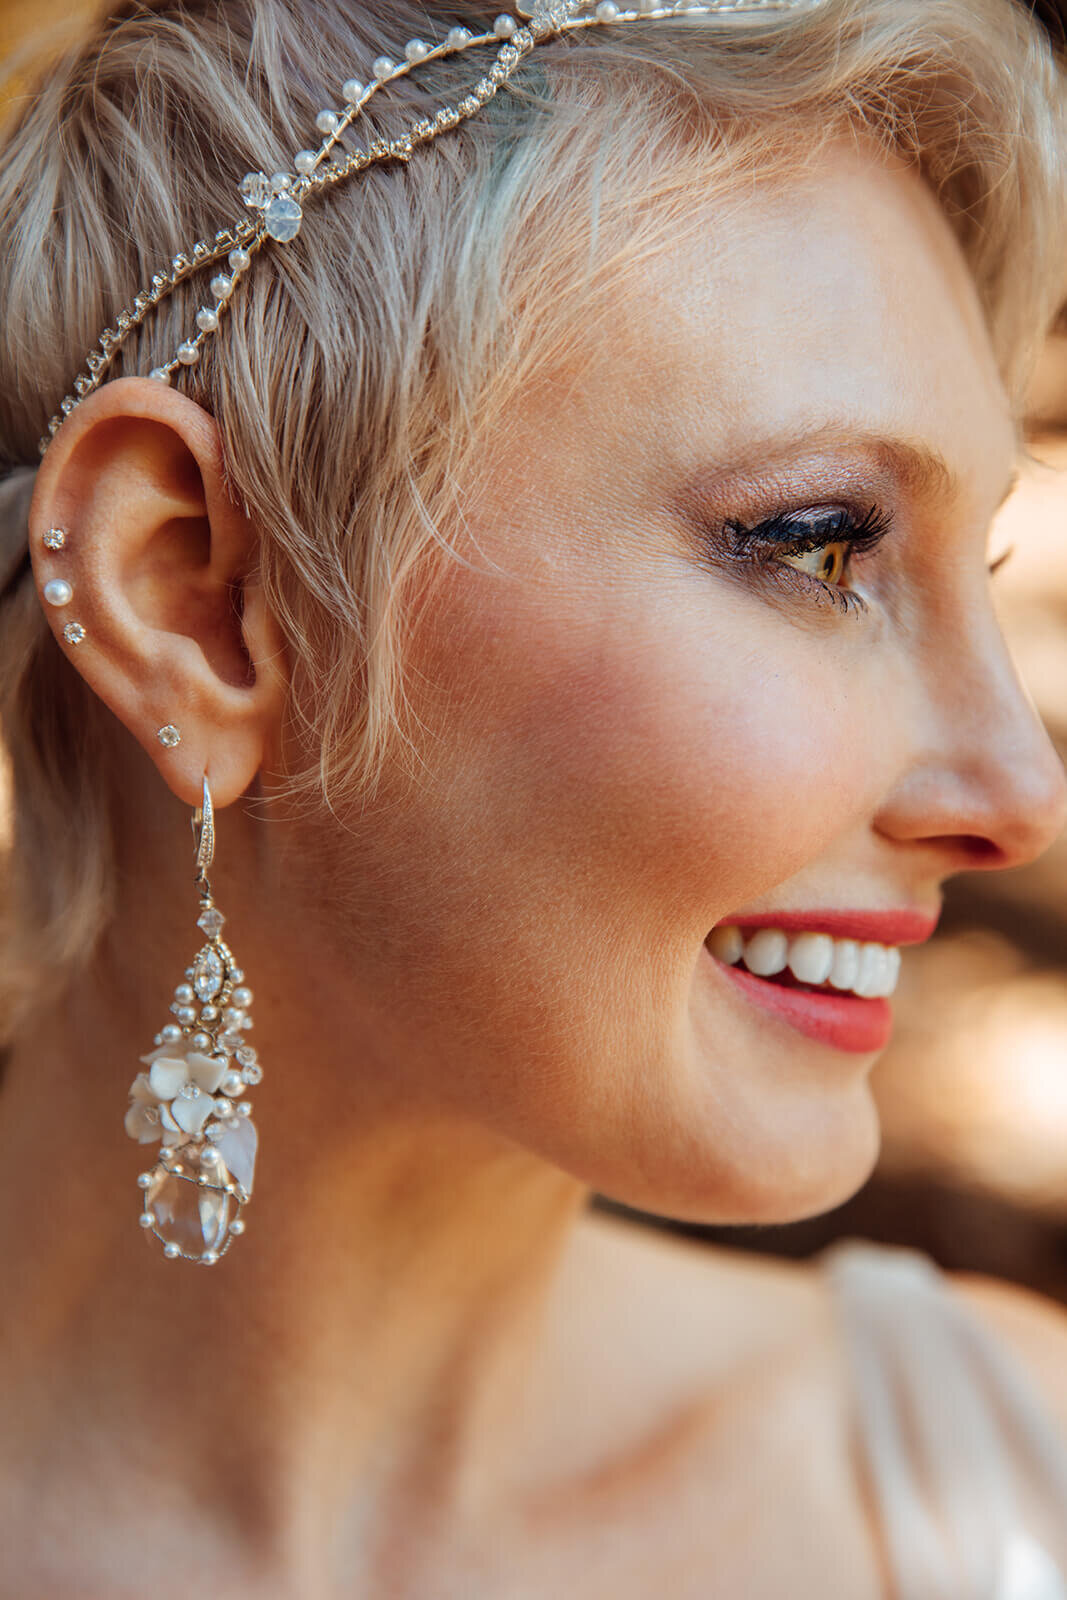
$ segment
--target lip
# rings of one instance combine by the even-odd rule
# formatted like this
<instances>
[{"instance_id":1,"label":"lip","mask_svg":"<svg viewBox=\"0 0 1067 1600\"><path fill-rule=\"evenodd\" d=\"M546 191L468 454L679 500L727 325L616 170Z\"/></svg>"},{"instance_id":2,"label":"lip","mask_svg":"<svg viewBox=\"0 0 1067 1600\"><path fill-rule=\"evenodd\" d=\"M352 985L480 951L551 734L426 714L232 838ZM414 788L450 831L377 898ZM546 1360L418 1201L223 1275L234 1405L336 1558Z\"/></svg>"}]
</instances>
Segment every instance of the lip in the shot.
<instances>
[{"instance_id":1,"label":"lip","mask_svg":"<svg viewBox=\"0 0 1067 1600\"><path fill-rule=\"evenodd\" d=\"M707 951L718 972L735 985L746 999L807 1037L844 1052L861 1054L878 1053L889 1044L893 1023L892 1008L887 998L866 999L842 993L816 992L785 988L718 961Z\"/></svg>"},{"instance_id":2,"label":"lip","mask_svg":"<svg viewBox=\"0 0 1067 1600\"><path fill-rule=\"evenodd\" d=\"M704 946L716 969L748 1001L805 1036L843 1052L858 1054L879 1054L890 1042L893 1024L892 1006L887 998L868 998L829 991L809 991L784 987L717 960ZM745 929L772 927L786 933L802 931L819 932L838 938L898 946L919 944L932 937L939 915L908 908L887 911L825 909L800 912L773 912L722 918L722 924Z\"/></svg>"},{"instance_id":3,"label":"lip","mask_svg":"<svg viewBox=\"0 0 1067 1600\"><path fill-rule=\"evenodd\" d=\"M775 912L723 917L718 925L736 926L742 929L772 927L787 932L811 931L825 933L833 937L898 946L921 944L933 935L940 915L912 909L878 911L822 909L813 911Z\"/></svg>"}]
</instances>

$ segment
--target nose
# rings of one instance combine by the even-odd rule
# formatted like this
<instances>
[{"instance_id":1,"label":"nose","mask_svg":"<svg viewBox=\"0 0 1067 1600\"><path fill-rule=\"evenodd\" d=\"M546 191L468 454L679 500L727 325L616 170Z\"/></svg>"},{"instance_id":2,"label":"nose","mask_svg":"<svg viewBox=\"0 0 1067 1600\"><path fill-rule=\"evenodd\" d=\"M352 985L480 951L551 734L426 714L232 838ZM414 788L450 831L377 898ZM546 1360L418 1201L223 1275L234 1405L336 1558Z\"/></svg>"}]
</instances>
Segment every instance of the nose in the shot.
<instances>
[{"instance_id":1,"label":"nose","mask_svg":"<svg viewBox=\"0 0 1067 1600\"><path fill-rule=\"evenodd\" d=\"M969 627L954 634L959 644L930 661L918 687L923 701L912 726L921 730L910 760L876 818L877 831L892 839L925 843L938 849L947 875L954 871L1022 866L1042 854L1060 833L1067 818L1067 780L1062 763L1015 668L991 611L979 630L972 616Z\"/></svg>"}]
</instances>

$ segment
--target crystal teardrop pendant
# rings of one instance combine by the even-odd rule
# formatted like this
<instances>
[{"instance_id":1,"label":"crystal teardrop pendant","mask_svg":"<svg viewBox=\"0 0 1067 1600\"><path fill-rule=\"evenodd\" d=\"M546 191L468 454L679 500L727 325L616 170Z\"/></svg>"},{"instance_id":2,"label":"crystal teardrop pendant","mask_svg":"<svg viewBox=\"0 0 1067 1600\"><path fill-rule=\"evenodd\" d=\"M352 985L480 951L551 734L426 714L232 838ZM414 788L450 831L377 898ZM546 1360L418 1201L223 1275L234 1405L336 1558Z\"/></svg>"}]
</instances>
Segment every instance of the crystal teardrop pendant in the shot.
<instances>
[{"instance_id":1,"label":"crystal teardrop pendant","mask_svg":"<svg viewBox=\"0 0 1067 1600\"><path fill-rule=\"evenodd\" d=\"M205 779L203 805L194 818L200 903L197 925L207 940L174 990L173 1017L156 1036L155 1049L141 1058L146 1069L132 1083L125 1125L128 1135L141 1143L162 1142L159 1160L137 1180L143 1193L142 1229L160 1241L165 1256L214 1265L245 1228L239 1212L251 1197L258 1138L244 1090L263 1078L257 1052L246 1040L253 995L228 945L220 938L225 919L214 903L206 874L213 854L214 829L210 795Z\"/></svg>"}]
</instances>

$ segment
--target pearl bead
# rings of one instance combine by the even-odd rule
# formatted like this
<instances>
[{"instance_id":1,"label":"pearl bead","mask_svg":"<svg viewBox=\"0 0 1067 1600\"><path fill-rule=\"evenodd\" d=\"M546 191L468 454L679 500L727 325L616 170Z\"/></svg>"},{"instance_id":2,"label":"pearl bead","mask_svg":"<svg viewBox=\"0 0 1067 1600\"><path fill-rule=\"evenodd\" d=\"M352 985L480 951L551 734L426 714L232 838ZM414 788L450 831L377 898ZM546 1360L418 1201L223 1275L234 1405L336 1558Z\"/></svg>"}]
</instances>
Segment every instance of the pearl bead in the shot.
<instances>
[{"instance_id":1,"label":"pearl bead","mask_svg":"<svg viewBox=\"0 0 1067 1600\"><path fill-rule=\"evenodd\" d=\"M466 46L473 36L467 28L460 26L450 29L446 37L446 46L450 49L460 49Z\"/></svg>"},{"instance_id":2,"label":"pearl bead","mask_svg":"<svg viewBox=\"0 0 1067 1600\"><path fill-rule=\"evenodd\" d=\"M154 1220L153 1215L143 1211L139 1217L139 1225L144 1229L149 1229L153 1226Z\"/></svg>"},{"instance_id":3,"label":"pearl bead","mask_svg":"<svg viewBox=\"0 0 1067 1600\"><path fill-rule=\"evenodd\" d=\"M396 64L390 56L382 55L375 59L372 66L373 74L378 81L384 81L395 69Z\"/></svg>"},{"instance_id":4,"label":"pearl bead","mask_svg":"<svg viewBox=\"0 0 1067 1600\"><path fill-rule=\"evenodd\" d=\"M249 253L241 248L236 248L229 253L228 263L233 272L242 272L249 266L251 258Z\"/></svg>"},{"instance_id":5,"label":"pearl bead","mask_svg":"<svg viewBox=\"0 0 1067 1600\"><path fill-rule=\"evenodd\" d=\"M212 1005L205 1005L201 1011L201 1020L205 1022L212 1022L217 1020L219 1014L217 1008Z\"/></svg>"},{"instance_id":6,"label":"pearl bead","mask_svg":"<svg viewBox=\"0 0 1067 1600\"><path fill-rule=\"evenodd\" d=\"M517 30L517 24L514 18L506 14L501 14L494 20L493 31L496 37L503 39L510 39Z\"/></svg>"},{"instance_id":7,"label":"pearl bead","mask_svg":"<svg viewBox=\"0 0 1067 1600\"><path fill-rule=\"evenodd\" d=\"M203 307L198 310L195 318L197 326L202 332L209 333L216 331L219 325L219 318L216 310L208 307Z\"/></svg>"},{"instance_id":8,"label":"pearl bead","mask_svg":"<svg viewBox=\"0 0 1067 1600\"><path fill-rule=\"evenodd\" d=\"M192 1025L196 1019L196 1014L194 1008L189 1006L182 1006L177 1010L176 1015L180 1023L184 1025Z\"/></svg>"},{"instance_id":9,"label":"pearl bead","mask_svg":"<svg viewBox=\"0 0 1067 1600\"><path fill-rule=\"evenodd\" d=\"M252 1111L252 1107L250 1102L245 1101L239 1103L236 1109L239 1115L247 1117L251 1115Z\"/></svg>"},{"instance_id":10,"label":"pearl bead","mask_svg":"<svg viewBox=\"0 0 1067 1600\"><path fill-rule=\"evenodd\" d=\"M194 992L191 985L187 983L181 983L176 987L174 992L175 998L181 1005L188 1005L194 1000Z\"/></svg>"},{"instance_id":11,"label":"pearl bead","mask_svg":"<svg viewBox=\"0 0 1067 1600\"><path fill-rule=\"evenodd\" d=\"M191 341L186 341L180 345L177 352L178 360L184 365L191 366L198 362L200 353L198 345Z\"/></svg>"},{"instance_id":12,"label":"pearl bead","mask_svg":"<svg viewBox=\"0 0 1067 1600\"><path fill-rule=\"evenodd\" d=\"M426 42L418 38L414 38L405 45L405 57L409 62L416 63L424 61L430 52L430 48Z\"/></svg>"},{"instance_id":13,"label":"pearl bead","mask_svg":"<svg viewBox=\"0 0 1067 1600\"><path fill-rule=\"evenodd\" d=\"M316 129L325 136L335 133L339 127L340 119L336 112L326 107L318 113L315 120Z\"/></svg>"},{"instance_id":14,"label":"pearl bead","mask_svg":"<svg viewBox=\"0 0 1067 1600\"><path fill-rule=\"evenodd\" d=\"M225 1029L240 1029L244 1020L244 1014L243 1010L232 1006L226 1008L223 1013L223 1024Z\"/></svg>"},{"instance_id":15,"label":"pearl bead","mask_svg":"<svg viewBox=\"0 0 1067 1600\"><path fill-rule=\"evenodd\" d=\"M317 162L318 152L306 149L298 152L294 158L294 166L297 172L304 176L309 175L313 172Z\"/></svg>"},{"instance_id":16,"label":"pearl bead","mask_svg":"<svg viewBox=\"0 0 1067 1600\"><path fill-rule=\"evenodd\" d=\"M43 596L47 603L54 607L61 607L67 605L73 597L73 587L64 579L54 579L46 583L43 590Z\"/></svg>"},{"instance_id":17,"label":"pearl bead","mask_svg":"<svg viewBox=\"0 0 1067 1600\"><path fill-rule=\"evenodd\" d=\"M210 285L210 290L216 301L223 301L231 294L233 285L231 278L225 274L219 274L212 278Z\"/></svg>"},{"instance_id":18,"label":"pearl bead","mask_svg":"<svg viewBox=\"0 0 1067 1600\"><path fill-rule=\"evenodd\" d=\"M243 1009L247 1009L252 1004L253 998L253 993L250 988L243 986L239 986L232 991L231 999L234 1006Z\"/></svg>"},{"instance_id":19,"label":"pearl bead","mask_svg":"<svg viewBox=\"0 0 1067 1600\"><path fill-rule=\"evenodd\" d=\"M161 1031L161 1041L165 1043L172 1043L181 1039L182 1035L182 1029L176 1024L172 1023L164 1025Z\"/></svg>"},{"instance_id":20,"label":"pearl bead","mask_svg":"<svg viewBox=\"0 0 1067 1600\"><path fill-rule=\"evenodd\" d=\"M152 1174L148 1172L143 1172L138 1176L137 1183L141 1189L146 1189L151 1185L152 1179Z\"/></svg>"},{"instance_id":21,"label":"pearl bead","mask_svg":"<svg viewBox=\"0 0 1067 1600\"><path fill-rule=\"evenodd\" d=\"M157 366L151 369L148 376L155 380L169 385L171 382L171 374L166 368Z\"/></svg>"},{"instance_id":22,"label":"pearl bead","mask_svg":"<svg viewBox=\"0 0 1067 1600\"><path fill-rule=\"evenodd\" d=\"M241 1073L231 1072L223 1080L221 1087L222 1093L227 1096L236 1097L244 1093L246 1085Z\"/></svg>"},{"instance_id":23,"label":"pearl bead","mask_svg":"<svg viewBox=\"0 0 1067 1600\"><path fill-rule=\"evenodd\" d=\"M164 1247L164 1255L169 1259L175 1259L181 1255L181 1251L179 1245L171 1240Z\"/></svg>"},{"instance_id":24,"label":"pearl bead","mask_svg":"<svg viewBox=\"0 0 1067 1600\"><path fill-rule=\"evenodd\" d=\"M211 1040L209 1035L201 1030L192 1035L191 1043L193 1050L202 1051L209 1049L211 1045Z\"/></svg>"},{"instance_id":25,"label":"pearl bead","mask_svg":"<svg viewBox=\"0 0 1067 1600\"><path fill-rule=\"evenodd\" d=\"M209 1250L204 1252L200 1259L203 1264L215 1264L218 1260L218 1254L213 1250Z\"/></svg>"},{"instance_id":26,"label":"pearl bead","mask_svg":"<svg viewBox=\"0 0 1067 1600\"><path fill-rule=\"evenodd\" d=\"M234 1109L229 1100L220 1097L216 1100L215 1105L214 1114L221 1119L231 1115Z\"/></svg>"},{"instance_id":27,"label":"pearl bead","mask_svg":"<svg viewBox=\"0 0 1067 1600\"><path fill-rule=\"evenodd\" d=\"M364 85L357 79L351 78L342 85L342 97L347 104L351 105L357 103L364 91Z\"/></svg>"},{"instance_id":28,"label":"pearl bead","mask_svg":"<svg viewBox=\"0 0 1067 1600\"><path fill-rule=\"evenodd\" d=\"M620 10L613 0L600 0L596 7L595 16L600 23L610 23L617 20Z\"/></svg>"},{"instance_id":29,"label":"pearl bead","mask_svg":"<svg viewBox=\"0 0 1067 1600\"><path fill-rule=\"evenodd\" d=\"M235 1236L240 1236L245 1230L245 1222L238 1218L229 1224L229 1232Z\"/></svg>"}]
</instances>

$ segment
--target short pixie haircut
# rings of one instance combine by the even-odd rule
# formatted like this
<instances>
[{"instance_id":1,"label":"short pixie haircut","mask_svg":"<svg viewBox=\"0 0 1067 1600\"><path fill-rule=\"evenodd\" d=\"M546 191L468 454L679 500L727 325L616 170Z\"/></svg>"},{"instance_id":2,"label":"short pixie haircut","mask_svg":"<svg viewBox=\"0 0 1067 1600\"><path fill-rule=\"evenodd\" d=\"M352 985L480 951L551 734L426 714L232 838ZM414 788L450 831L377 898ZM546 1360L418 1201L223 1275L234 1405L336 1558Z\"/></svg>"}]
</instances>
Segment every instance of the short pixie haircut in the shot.
<instances>
[{"instance_id":1,"label":"short pixie haircut","mask_svg":"<svg viewBox=\"0 0 1067 1600\"><path fill-rule=\"evenodd\" d=\"M854 132L921 169L957 235L977 286L1007 390L1017 400L1063 287L1065 136L1055 67L1045 39L1015 0L824 0L823 5L739 29L692 17L544 44L485 112L397 168L371 170L310 205L297 244L261 254L198 367L182 373L183 387L218 420L229 488L259 529L258 571L297 668L291 695L294 797L339 809L371 793L391 740L412 749L404 690L404 642L414 594L463 554L463 506L485 446L516 393L604 327L629 272L695 226L694 188L714 202L738 185L817 162L827 140ZM9 117L0 151L0 472L34 464L41 430L102 328L167 258L241 214L236 184L246 169L287 167L340 80L417 33L437 39L457 21L484 27L488 13L400 0L127 0L50 63ZM108 756L119 729L57 648L25 574L0 603L0 726L12 770L14 847L6 897L10 935L0 1016L11 1027L41 987L90 954L111 913L117 805ZM123 352L113 372L146 373L185 337L204 287L196 281L165 300ZM460 57L391 87L380 121L396 133L434 96L466 82L472 67ZM0 487L0 577L17 571L25 553L27 493Z\"/></svg>"}]
</instances>

